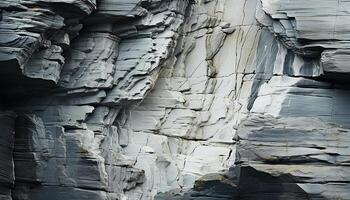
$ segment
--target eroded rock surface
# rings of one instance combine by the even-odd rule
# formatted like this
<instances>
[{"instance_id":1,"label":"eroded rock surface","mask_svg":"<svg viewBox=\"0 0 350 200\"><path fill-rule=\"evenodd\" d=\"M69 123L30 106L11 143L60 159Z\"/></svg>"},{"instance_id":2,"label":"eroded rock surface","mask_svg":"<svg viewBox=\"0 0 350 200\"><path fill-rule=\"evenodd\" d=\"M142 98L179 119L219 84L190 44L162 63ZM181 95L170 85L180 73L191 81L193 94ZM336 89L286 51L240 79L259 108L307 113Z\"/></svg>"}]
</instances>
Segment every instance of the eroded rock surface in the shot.
<instances>
[{"instance_id":1,"label":"eroded rock surface","mask_svg":"<svg viewBox=\"0 0 350 200\"><path fill-rule=\"evenodd\" d=\"M0 125L1 129L0 199L8 200L87 199L92 200L213 199L349 199L349 132L350 110L348 104L350 97L348 81L350 68L347 64L349 53L348 1L226 0L52 0L5 0L0 3Z\"/></svg>"}]
</instances>

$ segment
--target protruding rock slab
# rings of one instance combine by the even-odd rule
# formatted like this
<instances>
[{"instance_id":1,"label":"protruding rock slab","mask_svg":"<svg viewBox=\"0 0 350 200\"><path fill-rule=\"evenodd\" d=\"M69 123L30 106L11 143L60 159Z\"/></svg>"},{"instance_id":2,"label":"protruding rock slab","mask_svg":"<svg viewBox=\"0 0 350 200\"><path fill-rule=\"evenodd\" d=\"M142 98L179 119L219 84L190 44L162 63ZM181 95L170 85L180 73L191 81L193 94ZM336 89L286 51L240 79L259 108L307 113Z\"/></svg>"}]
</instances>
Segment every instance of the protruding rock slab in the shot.
<instances>
[{"instance_id":1,"label":"protruding rock slab","mask_svg":"<svg viewBox=\"0 0 350 200\"><path fill-rule=\"evenodd\" d=\"M329 124L316 118L295 117L291 118L276 118L266 115L253 115L243 122L239 127L237 131L239 140L239 144L237 148L237 163L251 167L259 171L276 176L288 176L292 178L290 183L295 183L307 193L312 198L337 199L349 199L350 194L348 190L350 179L350 169L349 165L350 155L349 138L350 130L335 124ZM272 186L271 192L274 190Z\"/></svg>"}]
</instances>

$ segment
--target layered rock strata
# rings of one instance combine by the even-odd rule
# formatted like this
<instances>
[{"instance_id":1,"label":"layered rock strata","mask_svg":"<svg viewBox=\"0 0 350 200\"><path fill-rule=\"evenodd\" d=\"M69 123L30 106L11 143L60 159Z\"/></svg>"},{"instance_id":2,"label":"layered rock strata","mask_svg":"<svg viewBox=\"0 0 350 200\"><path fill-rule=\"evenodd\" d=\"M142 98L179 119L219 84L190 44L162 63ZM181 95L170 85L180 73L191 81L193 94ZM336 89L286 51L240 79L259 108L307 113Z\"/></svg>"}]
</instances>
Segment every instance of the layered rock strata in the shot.
<instances>
[{"instance_id":1,"label":"layered rock strata","mask_svg":"<svg viewBox=\"0 0 350 200\"><path fill-rule=\"evenodd\" d=\"M250 88L245 90L249 95L246 106L241 112L248 113L248 117L239 121L234 139L237 143L235 165L225 172L209 174L198 179L191 190L174 190L170 192L159 194L156 199L349 199L347 174L349 157L349 146L347 141L348 131L348 113L346 103L349 95L346 68L346 25L338 26L343 21L331 20L339 16L346 18L348 16L341 1L337 3L325 2L308 2L305 9L305 2L269 1L258 1L256 5L256 19L260 25L257 31L257 44L253 52L248 54L255 57ZM335 39L322 31L327 31L340 37ZM326 14L321 15L319 11L323 9Z\"/></svg>"},{"instance_id":2,"label":"layered rock strata","mask_svg":"<svg viewBox=\"0 0 350 200\"><path fill-rule=\"evenodd\" d=\"M350 97L348 83L348 15L346 1L224 0L128 0L71 0L67 1L25 0L6 0L0 3L0 96L1 157L0 168L0 199L28 200L83 199L103 200L126 199L134 200L169 199L349 199L349 151L348 130L349 115L347 103Z\"/></svg>"}]
</instances>

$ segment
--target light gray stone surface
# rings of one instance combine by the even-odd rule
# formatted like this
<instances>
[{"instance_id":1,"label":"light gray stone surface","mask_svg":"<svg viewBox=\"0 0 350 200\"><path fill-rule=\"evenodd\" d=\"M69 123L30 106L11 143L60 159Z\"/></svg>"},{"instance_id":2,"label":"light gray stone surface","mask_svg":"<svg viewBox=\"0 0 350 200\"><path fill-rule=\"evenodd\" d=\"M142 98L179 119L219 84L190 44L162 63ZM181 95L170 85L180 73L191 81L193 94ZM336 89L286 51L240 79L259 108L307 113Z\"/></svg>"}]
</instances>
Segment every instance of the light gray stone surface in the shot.
<instances>
[{"instance_id":1,"label":"light gray stone surface","mask_svg":"<svg viewBox=\"0 0 350 200\"><path fill-rule=\"evenodd\" d=\"M349 122L350 110L348 104L350 97L348 82L350 69L347 63L349 54L348 1L256 0L69 0L5 0L0 3L0 125L1 129L0 199L29 200L66 199L83 200L224 199L349 199Z\"/></svg>"}]
</instances>

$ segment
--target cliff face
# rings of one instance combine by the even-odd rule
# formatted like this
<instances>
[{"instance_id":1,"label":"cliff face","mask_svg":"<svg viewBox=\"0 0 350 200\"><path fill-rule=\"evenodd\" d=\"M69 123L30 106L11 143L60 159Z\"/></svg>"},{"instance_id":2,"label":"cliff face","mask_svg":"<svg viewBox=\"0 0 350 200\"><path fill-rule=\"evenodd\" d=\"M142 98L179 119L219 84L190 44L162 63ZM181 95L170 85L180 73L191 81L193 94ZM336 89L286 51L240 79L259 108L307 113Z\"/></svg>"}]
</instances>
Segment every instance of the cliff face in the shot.
<instances>
[{"instance_id":1,"label":"cliff face","mask_svg":"<svg viewBox=\"0 0 350 200\"><path fill-rule=\"evenodd\" d=\"M168 199L350 199L350 150L349 127L350 115L349 68L347 61L349 54L350 28L348 24L350 4L346 1L314 0L304 1L264 0L53 0L3 0L0 4L0 125L2 132L0 136L0 200L50 200L72 199L107 200L126 199L135 200Z\"/></svg>"}]
</instances>

